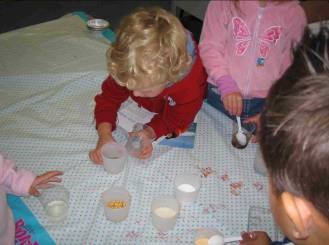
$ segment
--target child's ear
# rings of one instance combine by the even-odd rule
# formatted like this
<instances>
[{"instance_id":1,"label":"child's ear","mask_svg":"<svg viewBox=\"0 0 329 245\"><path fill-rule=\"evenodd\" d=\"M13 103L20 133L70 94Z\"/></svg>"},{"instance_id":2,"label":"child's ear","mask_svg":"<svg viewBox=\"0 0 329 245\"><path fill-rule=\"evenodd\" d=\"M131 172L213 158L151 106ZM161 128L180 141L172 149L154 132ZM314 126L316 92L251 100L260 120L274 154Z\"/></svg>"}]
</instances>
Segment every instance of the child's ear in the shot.
<instances>
[{"instance_id":1,"label":"child's ear","mask_svg":"<svg viewBox=\"0 0 329 245\"><path fill-rule=\"evenodd\" d=\"M306 239L309 235L309 233L311 226L312 215L311 210L306 200L302 198L295 196L292 194L288 192L283 192L281 195L282 202L284 207L285 211L292 222L294 226L293 229L293 235L295 239L300 240Z\"/></svg>"}]
</instances>

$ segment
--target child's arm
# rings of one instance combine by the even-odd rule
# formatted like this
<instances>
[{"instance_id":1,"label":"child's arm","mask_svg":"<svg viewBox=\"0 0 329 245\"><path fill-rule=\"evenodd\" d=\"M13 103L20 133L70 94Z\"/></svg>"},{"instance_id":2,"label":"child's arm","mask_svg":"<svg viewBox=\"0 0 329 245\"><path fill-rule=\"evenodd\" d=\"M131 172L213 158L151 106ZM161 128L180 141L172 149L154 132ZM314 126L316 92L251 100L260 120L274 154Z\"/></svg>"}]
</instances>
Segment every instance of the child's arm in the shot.
<instances>
[{"instance_id":1,"label":"child's arm","mask_svg":"<svg viewBox=\"0 0 329 245\"><path fill-rule=\"evenodd\" d=\"M97 164L102 164L103 161L102 156L100 151L102 146L107 143L114 141L112 134L112 131L115 130L117 117L117 112L122 104L129 96L128 90L124 87L118 85L113 78L109 76L102 84L102 92L95 97L96 105L94 113L95 118L96 122L96 126L99 138L95 148L89 152L89 156L92 161Z\"/></svg>"},{"instance_id":2,"label":"child's arm","mask_svg":"<svg viewBox=\"0 0 329 245\"><path fill-rule=\"evenodd\" d=\"M281 57L280 76L282 76L292 63L293 61L293 51L300 43L303 37L304 32L307 24L307 21L305 13L302 8L303 7L298 6L291 10L292 11L287 10L290 14L291 19L287 21L289 24L286 31L287 39L288 40L286 49L288 49L288 51L284 52L283 50L283 53Z\"/></svg>"},{"instance_id":3,"label":"child's arm","mask_svg":"<svg viewBox=\"0 0 329 245\"><path fill-rule=\"evenodd\" d=\"M217 88L223 102L225 109L232 115L240 115L242 110L242 97L235 80L231 76L227 66L228 60L227 47L227 43L229 20L228 14L231 10L232 6L232 2L228 1L211 1L208 6L203 26L199 48L203 63L212 82Z\"/></svg>"},{"instance_id":4,"label":"child's arm","mask_svg":"<svg viewBox=\"0 0 329 245\"><path fill-rule=\"evenodd\" d=\"M40 194L38 190L39 189L44 189L53 187L53 182L57 182L57 183L61 182L61 180L58 176L63 174L63 172L59 171L50 171L36 177L32 183L32 184L29 190L29 194L35 196L39 196Z\"/></svg>"},{"instance_id":5,"label":"child's arm","mask_svg":"<svg viewBox=\"0 0 329 245\"><path fill-rule=\"evenodd\" d=\"M103 162L101 151L102 146L110 142L115 141L112 135L112 128L111 124L106 122L103 122L99 124L97 129L98 135L98 141L95 149L94 149L89 152L89 156L92 161L97 164L102 164Z\"/></svg>"},{"instance_id":6,"label":"child's arm","mask_svg":"<svg viewBox=\"0 0 329 245\"><path fill-rule=\"evenodd\" d=\"M203 25L199 46L201 58L209 76L214 83L219 89L222 96L235 92L240 92L235 82L232 78L227 65L228 61L227 45L229 32L228 28L230 21L228 14L232 11L232 1L211 1L208 6Z\"/></svg>"},{"instance_id":7,"label":"child's arm","mask_svg":"<svg viewBox=\"0 0 329 245\"><path fill-rule=\"evenodd\" d=\"M16 168L13 162L7 159L5 159L1 154L0 156L0 185L4 187L6 193L12 193L12 194L24 196L29 194L29 191L30 187L36 176L31 172L23 169L21 170L16 171Z\"/></svg>"},{"instance_id":8,"label":"child's arm","mask_svg":"<svg viewBox=\"0 0 329 245\"><path fill-rule=\"evenodd\" d=\"M5 158L0 154L0 185L4 187L6 193L10 193L21 196L32 195L36 196L40 194L37 189L48 188L52 186L51 182L59 182L61 181L57 176L64 174L59 171L49 171L44 174L37 176L31 172L23 169L17 171L13 162Z\"/></svg>"},{"instance_id":9,"label":"child's arm","mask_svg":"<svg viewBox=\"0 0 329 245\"><path fill-rule=\"evenodd\" d=\"M105 122L111 124L111 131L115 130L116 125L117 113L121 105L129 96L129 92L126 88L121 86L117 84L113 78L109 76L102 84L102 92L95 97L96 104L94 114L96 122L96 128L98 129L99 125Z\"/></svg>"}]
</instances>

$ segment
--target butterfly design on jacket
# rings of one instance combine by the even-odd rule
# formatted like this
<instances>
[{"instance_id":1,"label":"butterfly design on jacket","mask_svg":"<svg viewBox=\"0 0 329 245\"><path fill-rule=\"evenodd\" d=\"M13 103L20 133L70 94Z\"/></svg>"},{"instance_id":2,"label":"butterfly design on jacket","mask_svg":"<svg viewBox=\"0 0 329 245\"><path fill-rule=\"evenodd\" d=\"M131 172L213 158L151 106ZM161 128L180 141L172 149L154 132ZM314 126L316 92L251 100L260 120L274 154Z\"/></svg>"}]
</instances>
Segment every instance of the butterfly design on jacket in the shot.
<instances>
[{"instance_id":1,"label":"butterfly design on jacket","mask_svg":"<svg viewBox=\"0 0 329 245\"><path fill-rule=\"evenodd\" d=\"M250 45L252 40L252 36L247 25L242 19L238 17L234 17L232 20L233 26L233 36L236 41L235 48L236 46L236 56L240 56L244 55ZM262 58L266 58L269 52L271 45L276 45L281 36L282 32L282 26L271 26L264 31L264 33L257 37L257 41L259 45L259 53Z\"/></svg>"}]
</instances>

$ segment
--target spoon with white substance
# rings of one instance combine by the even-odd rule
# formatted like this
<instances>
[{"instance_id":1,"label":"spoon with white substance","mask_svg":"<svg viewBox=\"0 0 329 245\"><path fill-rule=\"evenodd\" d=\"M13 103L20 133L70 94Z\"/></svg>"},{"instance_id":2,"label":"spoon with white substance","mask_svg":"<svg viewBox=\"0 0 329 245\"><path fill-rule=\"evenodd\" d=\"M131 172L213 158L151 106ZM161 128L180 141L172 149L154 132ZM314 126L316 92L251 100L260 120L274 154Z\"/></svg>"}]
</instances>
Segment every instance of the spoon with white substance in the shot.
<instances>
[{"instance_id":1,"label":"spoon with white substance","mask_svg":"<svg viewBox=\"0 0 329 245\"><path fill-rule=\"evenodd\" d=\"M236 134L236 139L238 140L239 144L243 146L246 145L247 141L246 135L243 133L242 129L240 116L237 116L236 119L237 119L238 127L238 132Z\"/></svg>"},{"instance_id":2,"label":"spoon with white substance","mask_svg":"<svg viewBox=\"0 0 329 245\"><path fill-rule=\"evenodd\" d=\"M235 242L243 240L241 236L237 236L225 237L224 236L218 229L208 228L203 228L205 229L200 229L197 233L195 240L195 245L223 245L227 243Z\"/></svg>"},{"instance_id":3,"label":"spoon with white substance","mask_svg":"<svg viewBox=\"0 0 329 245\"><path fill-rule=\"evenodd\" d=\"M224 238L223 235L215 235L211 237L210 238L208 241L208 245L222 245L228 243L234 242L242 240L242 237L241 236L231 237Z\"/></svg>"}]
</instances>

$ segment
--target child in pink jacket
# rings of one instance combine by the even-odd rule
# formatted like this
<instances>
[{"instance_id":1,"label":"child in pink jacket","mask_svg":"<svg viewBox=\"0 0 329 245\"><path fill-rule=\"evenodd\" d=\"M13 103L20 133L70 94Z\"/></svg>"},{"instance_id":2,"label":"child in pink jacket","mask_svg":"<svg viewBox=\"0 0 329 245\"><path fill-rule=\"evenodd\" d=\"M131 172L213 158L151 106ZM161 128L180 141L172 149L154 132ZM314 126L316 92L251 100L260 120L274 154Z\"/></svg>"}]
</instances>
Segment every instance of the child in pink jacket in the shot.
<instances>
[{"instance_id":1,"label":"child in pink jacket","mask_svg":"<svg viewBox=\"0 0 329 245\"><path fill-rule=\"evenodd\" d=\"M291 64L293 57L293 50L302 38L307 21L303 10L297 1L258 1L211 1L208 6L203 26L199 47L202 60L208 74L208 102L234 120L236 116L241 116L245 123L254 123L249 125L242 125L250 131L255 131L259 121L259 114L262 110L265 99L272 84L279 79Z\"/></svg>"},{"instance_id":2,"label":"child in pink jacket","mask_svg":"<svg viewBox=\"0 0 329 245\"><path fill-rule=\"evenodd\" d=\"M6 193L25 196L30 194L31 195L36 196L40 195L38 189L47 188L51 187L53 185L49 182L58 182L62 181L56 176L62 175L62 172L58 171L50 171L38 176L26 170L22 170L16 171L14 163L12 161L5 159L0 153L0 245L13 245L15 242L15 226L12 214L10 209L7 204Z\"/></svg>"}]
</instances>

